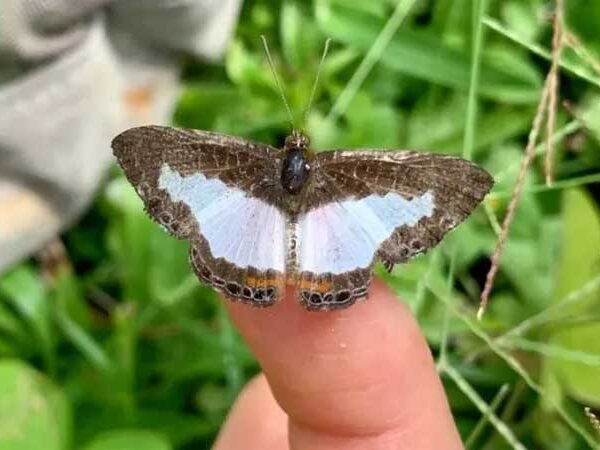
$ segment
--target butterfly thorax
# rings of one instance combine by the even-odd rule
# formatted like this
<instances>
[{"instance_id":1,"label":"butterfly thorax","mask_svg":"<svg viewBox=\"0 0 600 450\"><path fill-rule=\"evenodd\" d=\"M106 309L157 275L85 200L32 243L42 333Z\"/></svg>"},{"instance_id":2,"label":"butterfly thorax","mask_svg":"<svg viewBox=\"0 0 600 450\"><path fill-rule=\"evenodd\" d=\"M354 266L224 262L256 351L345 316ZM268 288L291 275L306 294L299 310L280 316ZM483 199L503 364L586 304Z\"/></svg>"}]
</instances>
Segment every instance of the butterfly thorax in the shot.
<instances>
[{"instance_id":1,"label":"butterfly thorax","mask_svg":"<svg viewBox=\"0 0 600 450\"><path fill-rule=\"evenodd\" d=\"M309 148L309 140L305 135L295 129L286 139L283 151L285 152L282 164L280 181L285 192L295 197L302 192L309 181L314 154Z\"/></svg>"}]
</instances>

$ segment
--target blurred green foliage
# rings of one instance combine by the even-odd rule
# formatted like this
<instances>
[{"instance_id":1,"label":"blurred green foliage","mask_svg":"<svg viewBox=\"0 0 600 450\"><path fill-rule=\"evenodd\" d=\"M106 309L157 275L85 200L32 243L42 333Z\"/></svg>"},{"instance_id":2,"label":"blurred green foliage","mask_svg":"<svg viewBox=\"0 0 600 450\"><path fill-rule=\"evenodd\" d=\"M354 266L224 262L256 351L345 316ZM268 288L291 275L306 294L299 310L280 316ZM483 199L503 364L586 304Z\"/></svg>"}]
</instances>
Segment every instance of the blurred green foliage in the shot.
<instances>
[{"instance_id":1,"label":"blurred green foliage","mask_svg":"<svg viewBox=\"0 0 600 450\"><path fill-rule=\"evenodd\" d=\"M473 158L495 175L497 185L485 204L437 250L383 276L411 307L436 354L447 337L449 345L440 368L459 429L471 447L489 450L511 448L574 450L589 448L595 438L581 411L584 404L600 409L600 125L600 74L594 72L594 58L600 59L600 8L594 1L566 1L567 28L582 41L578 52L567 48L562 63L562 95L578 116L558 107L556 187L544 188L541 163L533 166L506 247L489 312L479 324L472 319L496 239L494 224L504 216L549 62L537 49L549 49L552 34L549 3L539 0L489 0L484 18L476 16L472 0L418 1L338 120L327 120L327 115L394 10L396 1L304 0L248 0L245 4L236 35L222 64L209 65L190 60L185 69L185 89L174 119L175 125L220 131L279 145L290 127L261 47L260 34L267 35L298 123L301 119L325 38L333 39L312 110L305 125L315 147L398 147L461 154L466 128L474 126ZM232 327L217 296L193 278L187 265L186 244L170 238L146 217L137 197L120 172L115 170L91 211L64 235L70 262L44 278L34 261L21 264L0 278L0 450L54 449L112 450L138 448L156 450L209 448L230 405L247 379L258 371L257 364ZM493 403L498 419L508 425L509 436L481 422L481 408ZM467 112L474 63L479 63L477 116ZM472 58L473 28L478 21L483 22L483 48L478 58ZM507 384L507 396L494 397ZM446 313L451 314L447 329L443 326Z\"/></svg>"}]
</instances>

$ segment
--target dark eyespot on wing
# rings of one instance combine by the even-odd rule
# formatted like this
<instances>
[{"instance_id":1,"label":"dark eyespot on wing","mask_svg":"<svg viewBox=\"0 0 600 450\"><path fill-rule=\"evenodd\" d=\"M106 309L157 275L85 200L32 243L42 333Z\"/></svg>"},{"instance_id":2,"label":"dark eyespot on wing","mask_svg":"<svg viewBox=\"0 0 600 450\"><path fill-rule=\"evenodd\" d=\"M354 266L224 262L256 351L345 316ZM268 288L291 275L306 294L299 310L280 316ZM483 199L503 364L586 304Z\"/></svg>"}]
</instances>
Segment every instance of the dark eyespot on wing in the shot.
<instances>
[{"instance_id":1,"label":"dark eyespot on wing","mask_svg":"<svg viewBox=\"0 0 600 450\"><path fill-rule=\"evenodd\" d=\"M283 273L272 270L259 270L252 267L242 268L222 258L215 258L211 256L207 241L200 239L192 244L189 253L190 264L198 278L203 282L213 287L226 298L232 301L247 303L253 306L266 307L272 305L281 298L285 284Z\"/></svg>"},{"instance_id":2,"label":"dark eyespot on wing","mask_svg":"<svg viewBox=\"0 0 600 450\"><path fill-rule=\"evenodd\" d=\"M346 308L359 301L366 299L368 296L368 290L372 276L370 268L356 268L356 269L340 274L325 273L321 274L306 272L301 273L298 280L298 299L305 308L310 311L326 311Z\"/></svg>"}]
</instances>

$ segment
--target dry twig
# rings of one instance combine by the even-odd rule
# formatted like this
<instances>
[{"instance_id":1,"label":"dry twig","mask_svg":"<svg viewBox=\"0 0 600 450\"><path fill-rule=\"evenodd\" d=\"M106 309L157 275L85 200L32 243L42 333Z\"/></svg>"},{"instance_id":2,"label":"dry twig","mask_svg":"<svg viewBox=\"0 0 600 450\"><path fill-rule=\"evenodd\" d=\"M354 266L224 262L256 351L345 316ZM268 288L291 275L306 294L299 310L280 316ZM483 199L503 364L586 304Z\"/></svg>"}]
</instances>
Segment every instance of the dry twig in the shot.
<instances>
[{"instance_id":1,"label":"dry twig","mask_svg":"<svg viewBox=\"0 0 600 450\"><path fill-rule=\"evenodd\" d=\"M598 74L600 74L600 61L584 46L580 40L574 33L567 29L563 29L563 40L565 44L572 48L579 57L588 63L593 70Z\"/></svg>"},{"instance_id":2,"label":"dry twig","mask_svg":"<svg viewBox=\"0 0 600 450\"><path fill-rule=\"evenodd\" d=\"M545 116L549 93L549 79L547 78L543 88L542 95L536 113L531 131L530 131L524 157L521 163L516 183L507 211L492 259L491 266L486 278L484 289L481 295L481 301L477 317L481 319L485 311L499 266L499 261L504 249L506 239L516 211L524 185L526 175L529 167L535 156L535 148L544 117Z\"/></svg>"},{"instance_id":3,"label":"dry twig","mask_svg":"<svg viewBox=\"0 0 600 450\"><path fill-rule=\"evenodd\" d=\"M51 285L55 282L57 278L66 271L68 272L72 270L72 266L65 247L64 244L60 238L55 237L37 252L36 258L39 262L41 275L45 282Z\"/></svg>"},{"instance_id":4,"label":"dry twig","mask_svg":"<svg viewBox=\"0 0 600 450\"><path fill-rule=\"evenodd\" d=\"M556 111L559 85L558 74L559 63L563 44L563 0L556 0L556 10L554 18L554 24L552 64L544 83L541 96L529 135L524 157L521 163L517 179L497 243L492 257L491 266L488 272L484 288L482 292L480 305L477 315L478 319L482 318L487 306L496 275L499 269L499 262L504 249L509 230L515 215L524 185L526 174L536 154L535 150L544 119L547 115L546 130L546 149L545 168L547 185L552 182L552 151L556 117Z\"/></svg>"}]
</instances>

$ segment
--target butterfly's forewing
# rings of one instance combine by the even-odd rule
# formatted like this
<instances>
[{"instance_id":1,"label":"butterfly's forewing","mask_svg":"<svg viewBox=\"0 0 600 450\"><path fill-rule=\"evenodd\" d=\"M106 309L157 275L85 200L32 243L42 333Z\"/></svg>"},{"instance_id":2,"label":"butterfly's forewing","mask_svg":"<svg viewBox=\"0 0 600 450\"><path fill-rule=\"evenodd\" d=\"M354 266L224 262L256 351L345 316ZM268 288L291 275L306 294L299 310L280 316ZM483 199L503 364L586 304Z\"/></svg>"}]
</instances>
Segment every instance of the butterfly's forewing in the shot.
<instances>
[{"instance_id":1,"label":"butterfly's forewing","mask_svg":"<svg viewBox=\"0 0 600 450\"><path fill-rule=\"evenodd\" d=\"M389 265L404 261L436 245L446 233L463 221L481 201L493 184L491 176L484 170L469 161L451 156L403 151L388 152L376 151L340 151L321 152L317 157L314 183L297 226L298 242L298 268L302 300L309 309L327 309L345 307L357 300L366 297L372 266L377 258Z\"/></svg>"},{"instance_id":2,"label":"butterfly's forewing","mask_svg":"<svg viewBox=\"0 0 600 450\"><path fill-rule=\"evenodd\" d=\"M197 276L229 297L261 306L267 306L277 300L283 293L286 253L286 218L277 206L281 193L277 184L280 161L277 150L265 145L215 133L166 127L150 126L131 129L116 137L112 144L114 152L127 177L141 197L150 216L173 235L190 242L190 261Z\"/></svg>"}]
</instances>

